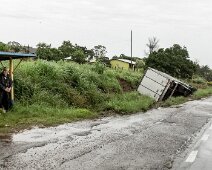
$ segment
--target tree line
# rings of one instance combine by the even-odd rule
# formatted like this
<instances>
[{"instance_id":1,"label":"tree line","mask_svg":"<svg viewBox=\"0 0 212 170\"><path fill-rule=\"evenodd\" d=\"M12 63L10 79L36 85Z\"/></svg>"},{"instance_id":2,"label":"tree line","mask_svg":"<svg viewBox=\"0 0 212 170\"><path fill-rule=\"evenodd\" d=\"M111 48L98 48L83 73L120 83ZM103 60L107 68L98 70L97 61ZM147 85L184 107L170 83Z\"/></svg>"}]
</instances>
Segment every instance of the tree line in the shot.
<instances>
[{"instance_id":1,"label":"tree line","mask_svg":"<svg viewBox=\"0 0 212 170\"><path fill-rule=\"evenodd\" d=\"M190 79L194 77L195 76L199 76L203 78L208 81L212 81L212 71L207 64L202 66L197 62L192 61L190 58L189 53L186 47L184 45L183 47L178 44L174 44L172 47L168 48L159 48L159 44L158 46L159 40L155 37L152 38L149 38L149 42L145 45L148 47L148 52L146 52L147 56L144 60L146 65L144 66L146 67L150 67L154 68L171 75L178 78L186 78Z\"/></svg>"},{"instance_id":2,"label":"tree line","mask_svg":"<svg viewBox=\"0 0 212 170\"><path fill-rule=\"evenodd\" d=\"M28 53L29 51L29 46L24 46L19 43L14 41L11 41L7 43L8 44L1 42L0 43L0 51L9 52L19 52Z\"/></svg>"},{"instance_id":3,"label":"tree line","mask_svg":"<svg viewBox=\"0 0 212 170\"><path fill-rule=\"evenodd\" d=\"M51 46L51 44L43 43L38 43L36 47L36 54L39 59L59 61L59 60L64 59L70 56L72 60L78 63L82 64L92 59L104 61L109 61L109 59L106 55L107 51L105 46L101 45L94 46L92 49L88 49L87 47L78 45L77 44L73 44L69 41L63 41L61 45L57 48ZM29 52L29 46L24 46L17 42L13 41L14 42L8 42L7 44L2 42L0 42L0 51L15 52L21 52L25 53Z\"/></svg>"},{"instance_id":4,"label":"tree line","mask_svg":"<svg viewBox=\"0 0 212 170\"><path fill-rule=\"evenodd\" d=\"M73 44L69 41L63 41L62 45L57 48L55 48L51 47L51 44L41 43L40 42L37 46L37 51L36 53L38 58L48 60L54 60L56 61L69 57L74 61L78 63L82 64L89 60L94 59L99 60L105 58L107 53L106 48L105 46L101 45L94 46L94 48L90 49L84 46L80 46L76 44Z\"/></svg>"},{"instance_id":5,"label":"tree line","mask_svg":"<svg viewBox=\"0 0 212 170\"><path fill-rule=\"evenodd\" d=\"M201 66L198 63L191 60L187 49L184 45L183 47L178 44L174 44L172 47L166 48L159 48L159 40L155 37L148 39L148 43L146 45L148 49L146 53L146 57L143 58L126 56L124 53L119 56L113 56L112 59L127 59L136 62L135 68L144 68L150 67L154 68L171 75L178 78L191 78L195 75L201 76L208 81L212 81L212 70L206 65ZM36 54L39 59L44 59L49 61L51 60L58 61L67 57L69 57L74 61L81 64L85 63L93 59L100 62L105 64L106 66L110 66L109 58L106 57L107 51L105 46L101 45L94 46L92 49L88 49L87 47L78 45L77 44L73 44L69 41L63 41L61 45L57 48L52 47L51 44L41 43L37 44ZM29 46L24 46L19 43L14 41L11 41L6 44L0 41L0 51L21 52L25 53L29 52Z\"/></svg>"}]
</instances>

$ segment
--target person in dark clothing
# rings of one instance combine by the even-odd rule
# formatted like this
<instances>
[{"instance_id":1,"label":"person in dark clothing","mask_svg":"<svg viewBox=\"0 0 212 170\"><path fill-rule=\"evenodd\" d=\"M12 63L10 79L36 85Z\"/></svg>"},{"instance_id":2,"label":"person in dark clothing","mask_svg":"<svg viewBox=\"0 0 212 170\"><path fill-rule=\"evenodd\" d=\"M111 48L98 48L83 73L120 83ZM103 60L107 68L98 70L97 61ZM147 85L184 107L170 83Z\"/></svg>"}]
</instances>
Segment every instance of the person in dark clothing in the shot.
<instances>
[{"instance_id":1,"label":"person in dark clothing","mask_svg":"<svg viewBox=\"0 0 212 170\"><path fill-rule=\"evenodd\" d=\"M0 75L0 107L1 109L2 107L3 111L8 111L11 107L12 106L11 95L12 81L9 75L9 70L5 67L4 67L1 74Z\"/></svg>"}]
</instances>

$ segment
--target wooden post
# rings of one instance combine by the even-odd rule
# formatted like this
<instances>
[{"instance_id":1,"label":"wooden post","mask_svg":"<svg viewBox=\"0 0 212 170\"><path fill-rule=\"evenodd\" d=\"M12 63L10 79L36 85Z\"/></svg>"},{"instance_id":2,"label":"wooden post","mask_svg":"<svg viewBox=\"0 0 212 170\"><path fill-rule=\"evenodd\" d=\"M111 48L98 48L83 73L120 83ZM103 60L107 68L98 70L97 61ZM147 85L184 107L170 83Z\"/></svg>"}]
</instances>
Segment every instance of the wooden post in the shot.
<instances>
[{"instance_id":1,"label":"wooden post","mask_svg":"<svg viewBox=\"0 0 212 170\"><path fill-rule=\"evenodd\" d=\"M13 62L12 58L10 58L9 63L9 71L10 77L13 83L14 78L13 80L13 68L14 70L13 66ZM14 101L14 83L11 89L11 97L12 103Z\"/></svg>"}]
</instances>

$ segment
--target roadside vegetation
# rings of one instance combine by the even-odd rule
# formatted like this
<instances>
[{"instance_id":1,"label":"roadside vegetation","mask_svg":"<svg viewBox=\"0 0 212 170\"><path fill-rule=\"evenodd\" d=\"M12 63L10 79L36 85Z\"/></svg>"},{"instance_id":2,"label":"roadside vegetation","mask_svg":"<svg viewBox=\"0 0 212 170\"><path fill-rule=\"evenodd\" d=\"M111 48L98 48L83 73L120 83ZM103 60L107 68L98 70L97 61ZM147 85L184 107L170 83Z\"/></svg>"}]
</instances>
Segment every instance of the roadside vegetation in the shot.
<instances>
[{"instance_id":1,"label":"roadside vegetation","mask_svg":"<svg viewBox=\"0 0 212 170\"><path fill-rule=\"evenodd\" d=\"M0 133L5 133L33 126L47 126L84 119L96 118L103 115L107 115L112 113L123 114L135 113L141 111L146 111L151 108L156 107L154 100L146 96L139 94L136 90L143 74L143 72L137 71L115 70L105 67L99 63L92 65L86 64L82 65L72 62L52 62L41 60L35 61L27 61L21 64L19 68L16 70L14 83L15 85L15 104L12 110L5 114L0 114ZM208 96L212 94L212 87L205 85L204 89L200 89L189 98L179 97L169 99L160 105L165 107L177 104L181 104L189 99L197 99Z\"/></svg>"},{"instance_id":2,"label":"roadside vegetation","mask_svg":"<svg viewBox=\"0 0 212 170\"><path fill-rule=\"evenodd\" d=\"M81 46L71 44L70 41L64 41L62 45L56 49L43 43L39 43L37 53L40 59L33 61L24 61L15 72L15 78L14 82L15 90L15 103L13 108L5 114L0 112L0 135L36 126L48 126L80 120L87 119L92 119L113 114L129 114L148 110L159 106L166 107L173 105L181 104L189 100L199 99L212 95L212 76L212 71L207 66L200 66L196 63L190 61L187 49L178 45L174 45L169 48L156 50L158 41L154 38L149 40L149 57L141 60L136 57L132 58L136 63L136 71L128 70L114 70L108 67L108 59L105 58L106 48L100 45L91 50ZM190 84L198 90L191 96L187 97L173 97L163 102L156 103L150 97L142 95L137 92L137 88L143 75L143 70L149 66L158 69L181 79ZM11 51L18 52L23 50L19 44L12 42L7 45L0 42L0 50L7 51ZM88 64L87 60L90 55L97 59L95 64ZM74 56L73 61L67 62L60 59L70 55ZM130 59L122 53L120 57L114 56L113 58Z\"/></svg>"},{"instance_id":3,"label":"roadside vegetation","mask_svg":"<svg viewBox=\"0 0 212 170\"><path fill-rule=\"evenodd\" d=\"M67 62L61 61L57 62L53 61L38 60L36 61L26 61L22 63L16 71L14 83L15 87L15 104L12 110L5 114L0 114L0 132L7 132L14 128L19 129L36 125L45 125L45 126L78 120L98 117L99 115L106 114L110 112L114 112L122 114L133 113L146 110L152 106L153 100L148 97L140 95L135 91L143 73L139 71L113 70L104 66L103 64L97 63L93 65L85 64L78 64L74 62Z\"/></svg>"}]
</instances>

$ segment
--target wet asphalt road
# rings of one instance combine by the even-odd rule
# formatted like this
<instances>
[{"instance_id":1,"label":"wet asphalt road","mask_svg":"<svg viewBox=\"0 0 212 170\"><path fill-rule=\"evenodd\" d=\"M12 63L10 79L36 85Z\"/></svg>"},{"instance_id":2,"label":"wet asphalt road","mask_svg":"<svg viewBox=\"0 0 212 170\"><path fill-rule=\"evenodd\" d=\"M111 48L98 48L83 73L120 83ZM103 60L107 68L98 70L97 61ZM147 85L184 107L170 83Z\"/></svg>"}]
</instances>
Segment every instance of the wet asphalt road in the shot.
<instances>
[{"instance_id":1,"label":"wet asphalt road","mask_svg":"<svg viewBox=\"0 0 212 170\"><path fill-rule=\"evenodd\" d=\"M146 169L150 170L157 169L175 169L180 166L186 157L190 144L194 143L199 133L210 121L212 117L212 97L198 101L192 101L175 108L161 108L152 110L145 113L140 113L128 116L122 116L104 118L93 121L86 121L67 124L56 127L40 129L36 128L16 134L12 138L12 142L0 142L0 169L47 169L88 170L127 170Z\"/></svg>"},{"instance_id":2,"label":"wet asphalt road","mask_svg":"<svg viewBox=\"0 0 212 170\"><path fill-rule=\"evenodd\" d=\"M212 168L212 124L205 132L201 137L195 144L194 147L192 147L188 155L178 168L177 170L211 170Z\"/></svg>"}]
</instances>

